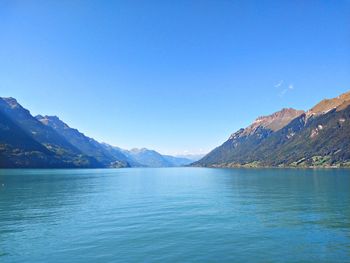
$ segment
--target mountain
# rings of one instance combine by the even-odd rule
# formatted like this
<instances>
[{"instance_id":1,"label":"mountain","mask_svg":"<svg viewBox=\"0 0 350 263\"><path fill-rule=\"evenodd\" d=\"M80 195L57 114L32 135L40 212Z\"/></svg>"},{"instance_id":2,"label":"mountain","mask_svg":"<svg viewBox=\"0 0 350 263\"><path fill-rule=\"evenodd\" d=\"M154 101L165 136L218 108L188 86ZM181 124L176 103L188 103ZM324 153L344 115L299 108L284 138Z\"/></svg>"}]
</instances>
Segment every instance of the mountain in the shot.
<instances>
[{"instance_id":1,"label":"mountain","mask_svg":"<svg viewBox=\"0 0 350 263\"><path fill-rule=\"evenodd\" d=\"M31 115L29 111L21 106L14 98L0 98L0 111L2 115L2 126L1 134L2 138L1 147L5 147L7 151L1 151L1 155L6 155L7 160L3 167L11 166L20 167L79 167L83 168L102 167L102 165L95 159L84 154L66 140L51 128L44 125ZM18 152L19 156L13 153L14 149ZM27 147L29 143L33 148Z\"/></svg>"},{"instance_id":2,"label":"mountain","mask_svg":"<svg viewBox=\"0 0 350 263\"><path fill-rule=\"evenodd\" d=\"M63 165L63 163L56 159L53 153L51 152L45 147L36 141L9 118L5 114L0 111L0 167L6 167L10 168L21 167L30 168L39 166L42 167L49 167L55 165Z\"/></svg>"},{"instance_id":3,"label":"mountain","mask_svg":"<svg viewBox=\"0 0 350 263\"><path fill-rule=\"evenodd\" d=\"M167 155L163 155L153 150L151 150L144 148L139 149L137 148L133 148L135 149L127 150L123 150L123 153L131 160L143 166L148 167L174 167L187 165L191 163L192 163L192 161L188 159L184 158L180 158L172 156Z\"/></svg>"},{"instance_id":4,"label":"mountain","mask_svg":"<svg viewBox=\"0 0 350 263\"><path fill-rule=\"evenodd\" d=\"M306 112L290 108L286 108L267 116L258 117L251 125L232 134L228 140L198 161L194 162L190 158L176 157L162 154L145 148L126 150L104 143L100 143L75 129L70 127L56 116L45 116L39 115L34 117L13 98L0 98L0 167L13 168L94 168L117 167L173 167L186 165L212 167L350 167L350 91L335 98L323 100Z\"/></svg>"},{"instance_id":5,"label":"mountain","mask_svg":"<svg viewBox=\"0 0 350 263\"><path fill-rule=\"evenodd\" d=\"M119 158L121 154L122 155L125 156L126 159L129 165L129 167L144 167L146 166L139 163L128 154L128 151L115 146L110 145L106 143L101 143L102 147L107 150L110 154L116 158Z\"/></svg>"},{"instance_id":6,"label":"mountain","mask_svg":"<svg viewBox=\"0 0 350 263\"><path fill-rule=\"evenodd\" d=\"M246 159L253 154L256 148L266 139L296 117L304 113L303 111L291 109L283 109L280 111L267 116L258 117L251 125L244 129L241 129L231 135L227 141L222 145L214 150L197 162L195 162L195 165L206 165L228 164L233 162L241 164L241 163L245 163Z\"/></svg>"},{"instance_id":7,"label":"mountain","mask_svg":"<svg viewBox=\"0 0 350 263\"><path fill-rule=\"evenodd\" d=\"M175 157L179 158L183 158L187 160L189 160L193 162L197 161L203 158L206 154L181 154L179 155L175 155Z\"/></svg>"},{"instance_id":8,"label":"mountain","mask_svg":"<svg viewBox=\"0 0 350 263\"><path fill-rule=\"evenodd\" d=\"M194 161L192 160L187 158L175 156L165 155L162 156L166 159L166 160L172 164L172 166L183 166L191 164Z\"/></svg>"},{"instance_id":9,"label":"mountain","mask_svg":"<svg viewBox=\"0 0 350 263\"><path fill-rule=\"evenodd\" d=\"M109 149L95 140L91 138L86 136L82 133L75 129L70 127L56 116L45 116L39 115L35 117L44 125L50 127L63 137L72 145L86 155L94 158L105 167L129 167L128 158L120 151Z\"/></svg>"},{"instance_id":10,"label":"mountain","mask_svg":"<svg viewBox=\"0 0 350 263\"><path fill-rule=\"evenodd\" d=\"M316 116L324 114L330 111L330 110L337 109L338 111L344 109L348 106L350 105L350 91L332 99L327 99L323 100L312 108L306 113L307 117L314 116Z\"/></svg>"},{"instance_id":11,"label":"mountain","mask_svg":"<svg viewBox=\"0 0 350 263\"><path fill-rule=\"evenodd\" d=\"M170 167L187 165L193 161L184 158L162 155L155 151L143 148L139 149L126 150L104 143L100 143L94 139L85 135L78 130L71 127L56 116L47 116L38 115L34 117L13 98L0 98L0 167L5 168L109 168L132 167Z\"/></svg>"},{"instance_id":12,"label":"mountain","mask_svg":"<svg viewBox=\"0 0 350 263\"><path fill-rule=\"evenodd\" d=\"M193 163L193 166L222 167L289 167L350 166L350 91L335 98L322 101L306 112L292 109L284 109L271 115L257 118L251 125L232 134L227 141L197 162Z\"/></svg>"},{"instance_id":13,"label":"mountain","mask_svg":"<svg viewBox=\"0 0 350 263\"><path fill-rule=\"evenodd\" d=\"M133 148L135 149L128 150L124 150L124 154L128 156L129 158L134 160L144 166L149 167L169 167L173 166L171 162L170 162L159 153L153 150L149 150L145 148L140 148L142 149Z\"/></svg>"}]
</instances>

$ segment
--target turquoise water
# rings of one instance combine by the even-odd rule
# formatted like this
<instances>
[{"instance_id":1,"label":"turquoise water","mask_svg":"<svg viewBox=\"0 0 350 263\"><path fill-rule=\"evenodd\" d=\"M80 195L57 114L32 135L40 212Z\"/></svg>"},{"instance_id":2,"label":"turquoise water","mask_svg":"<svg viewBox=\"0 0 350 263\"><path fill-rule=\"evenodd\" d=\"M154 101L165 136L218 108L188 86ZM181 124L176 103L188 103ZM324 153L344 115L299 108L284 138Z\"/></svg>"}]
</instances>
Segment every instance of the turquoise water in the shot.
<instances>
[{"instance_id":1,"label":"turquoise water","mask_svg":"<svg viewBox=\"0 0 350 263\"><path fill-rule=\"evenodd\" d=\"M350 170L242 169L168 168L150 169L63 170L0 170L0 262L179 262L350 262Z\"/></svg>"}]
</instances>

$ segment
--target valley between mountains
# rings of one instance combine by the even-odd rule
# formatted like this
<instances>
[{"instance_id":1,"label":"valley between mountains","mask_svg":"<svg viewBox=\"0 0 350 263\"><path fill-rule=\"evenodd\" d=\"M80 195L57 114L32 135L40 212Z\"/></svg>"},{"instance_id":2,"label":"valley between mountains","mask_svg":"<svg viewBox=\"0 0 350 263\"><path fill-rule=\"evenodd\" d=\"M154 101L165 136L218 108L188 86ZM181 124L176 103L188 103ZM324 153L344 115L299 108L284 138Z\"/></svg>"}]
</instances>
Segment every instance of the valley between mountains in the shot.
<instances>
[{"instance_id":1,"label":"valley between mountains","mask_svg":"<svg viewBox=\"0 0 350 263\"><path fill-rule=\"evenodd\" d=\"M33 116L13 98L0 98L0 168L114 168L137 167L170 167L183 166L206 167L350 167L350 91L332 99L325 99L307 111L286 108L267 116L259 117L250 125L233 133L228 140L199 160L192 158L183 158L165 155L145 148L128 150L122 149L105 143L101 143L71 127L56 116Z\"/></svg>"},{"instance_id":2,"label":"valley between mountains","mask_svg":"<svg viewBox=\"0 0 350 263\"><path fill-rule=\"evenodd\" d=\"M78 130L70 127L56 116L32 116L28 110L23 107L13 98L0 98L0 167L5 168L113 168L136 167L171 167L188 165L197 159L183 158L165 155L159 153L145 148L126 150L105 143L101 143L85 135Z\"/></svg>"}]
</instances>

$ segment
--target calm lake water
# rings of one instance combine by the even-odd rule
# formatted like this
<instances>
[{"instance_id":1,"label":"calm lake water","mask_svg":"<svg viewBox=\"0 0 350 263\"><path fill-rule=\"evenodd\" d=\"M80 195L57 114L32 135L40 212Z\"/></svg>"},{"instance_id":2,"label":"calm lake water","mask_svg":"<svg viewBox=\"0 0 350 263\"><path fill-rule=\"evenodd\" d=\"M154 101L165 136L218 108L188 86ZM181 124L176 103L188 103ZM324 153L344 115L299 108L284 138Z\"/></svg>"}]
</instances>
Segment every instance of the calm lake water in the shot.
<instances>
[{"instance_id":1,"label":"calm lake water","mask_svg":"<svg viewBox=\"0 0 350 263\"><path fill-rule=\"evenodd\" d=\"M350 262L350 170L247 169L163 168L155 169L66 170L0 170L0 262L174 262Z\"/></svg>"}]
</instances>

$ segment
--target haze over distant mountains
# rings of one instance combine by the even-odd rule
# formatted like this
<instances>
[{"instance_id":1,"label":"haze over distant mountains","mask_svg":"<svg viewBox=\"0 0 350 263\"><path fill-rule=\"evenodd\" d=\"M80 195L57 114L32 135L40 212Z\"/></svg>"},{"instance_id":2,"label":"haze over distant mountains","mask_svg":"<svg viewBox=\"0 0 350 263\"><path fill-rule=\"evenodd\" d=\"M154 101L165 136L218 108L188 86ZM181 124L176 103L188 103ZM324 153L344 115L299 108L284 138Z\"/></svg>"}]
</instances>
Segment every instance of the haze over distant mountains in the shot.
<instances>
[{"instance_id":1,"label":"haze over distant mountains","mask_svg":"<svg viewBox=\"0 0 350 263\"><path fill-rule=\"evenodd\" d=\"M228 140L201 159L193 164L193 166L214 167L350 167L350 91L332 99L325 99L306 112L289 108L281 110L268 116L263 116L256 119L251 125L244 129L241 129L231 135Z\"/></svg>"},{"instance_id":2,"label":"haze over distant mountains","mask_svg":"<svg viewBox=\"0 0 350 263\"><path fill-rule=\"evenodd\" d=\"M162 155L155 151L143 148L139 150L135 149L129 151L115 147L105 143L100 143L94 139L87 136L75 129L70 127L56 116L44 116L40 115L33 117L28 110L24 108L13 98L0 98L0 167L17 168L97 168L130 167L170 167L187 165L193 162L193 160L164 155Z\"/></svg>"},{"instance_id":3,"label":"haze over distant mountains","mask_svg":"<svg viewBox=\"0 0 350 263\"><path fill-rule=\"evenodd\" d=\"M259 117L245 129L241 129L232 134L228 140L205 156L176 156L163 155L155 151L144 148L127 150L104 143L99 142L70 127L56 116L45 116L39 115L34 117L13 98L0 98L0 167L15 168L105 168L138 167L171 167L187 165L209 167L350 167L350 91L335 98L322 101L307 111L285 108L268 116Z\"/></svg>"}]
</instances>

